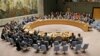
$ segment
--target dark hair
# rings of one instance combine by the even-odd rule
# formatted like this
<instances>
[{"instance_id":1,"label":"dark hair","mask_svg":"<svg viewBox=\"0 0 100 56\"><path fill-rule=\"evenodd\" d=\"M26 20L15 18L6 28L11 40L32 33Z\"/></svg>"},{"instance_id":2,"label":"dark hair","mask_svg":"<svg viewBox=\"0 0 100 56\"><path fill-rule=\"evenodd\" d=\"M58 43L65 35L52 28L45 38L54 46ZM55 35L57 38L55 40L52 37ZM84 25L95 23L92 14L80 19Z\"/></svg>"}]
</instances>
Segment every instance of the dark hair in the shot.
<instances>
[{"instance_id":1,"label":"dark hair","mask_svg":"<svg viewBox=\"0 0 100 56\"><path fill-rule=\"evenodd\" d=\"M71 34L74 35L74 33Z\"/></svg>"},{"instance_id":2,"label":"dark hair","mask_svg":"<svg viewBox=\"0 0 100 56\"><path fill-rule=\"evenodd\" d=\"M79 32L78 36L82 35L80 34Z\"/></svg>"},{"instance_id":3,"label":"dark hair","mask_svg":"<svg viewBox=\"0 0 100 56\"><path fill-rule=\"evenodd\" d=\"M45 35L47 35L47 32L45 32Z\"/></svg>"}]
</instances>

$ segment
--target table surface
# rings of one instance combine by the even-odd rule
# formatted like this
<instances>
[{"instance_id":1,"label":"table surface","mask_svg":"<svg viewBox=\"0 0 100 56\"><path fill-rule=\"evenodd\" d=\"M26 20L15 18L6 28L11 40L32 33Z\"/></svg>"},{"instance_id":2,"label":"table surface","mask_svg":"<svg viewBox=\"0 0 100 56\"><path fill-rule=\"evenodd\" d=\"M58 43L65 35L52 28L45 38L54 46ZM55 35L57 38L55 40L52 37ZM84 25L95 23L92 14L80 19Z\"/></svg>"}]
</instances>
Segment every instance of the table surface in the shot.
<instances>
[{"instance_id":1,"label":"table surface","mask_svg":"<svg viewBox=\"0 0 100 56\"><path fill-rule=\"evenodd\" d=\"M27 31L31 33L35 32L34 31L34 28L41 26L46 25L58 24L69 25L73 26L78 27L84 31L84 32L88 32L89 28L89 25L88 24L81 21L72 20L62 19L50 19L40 20L41 19L37 20L36 21L27 23L23 28L26 30L24 31Z\"/></svg>"}]
</instances>

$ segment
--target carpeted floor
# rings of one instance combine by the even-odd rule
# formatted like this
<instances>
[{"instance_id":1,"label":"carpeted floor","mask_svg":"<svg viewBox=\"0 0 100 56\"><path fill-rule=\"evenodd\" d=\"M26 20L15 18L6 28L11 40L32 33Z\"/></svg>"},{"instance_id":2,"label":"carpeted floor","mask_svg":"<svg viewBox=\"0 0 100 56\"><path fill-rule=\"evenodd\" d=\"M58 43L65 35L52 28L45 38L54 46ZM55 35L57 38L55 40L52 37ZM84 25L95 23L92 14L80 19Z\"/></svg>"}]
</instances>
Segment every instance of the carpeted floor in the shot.
<instances>
[{"instance_id":1,"label":"carpeted floor","mask_svg":"<svg viewBox=\"0 0 100 56\"><path fill-rule=\"evenodd\" d=\"M53 47L46 53L48 54L42 54L42 52L38 53L37 52L36 54L34 49L30 47L29 51L25 53L24 53L21 51L16 51L16 47L14 47L8 44L10 43L3 41L0 39L0 56L100 56L100 32L96 31L98 30L93 29L93 31L89 32L84 32L80 29L76 27L70 26L65 26L61 25L63 26L59 25L60 26L56 25L56 28L53 26L52 26L45 25L47 26L42 26L38 29L40 30L40 28L44 28L44 29L41 29L47 31L47 30L51 30L50 29L50 26L52 30L53 28L54 30L57 29L57 31L59 31L57 28L61 29L60 30L61 31L65 30L68 31L66 30L74 32L77 36L77 33L81 33L81 34L83 37L84 43L89 43L89 48L88 48L86 53L84 54L80 52L79 54L75 54L74 51L75 50L71 50L69 49L66 55L63 55L61 50L60 52L59 50L59 55L55 55L55 52L53 51ZM1 32L1 27L0 29L0 34ZM44 27L49 27L49 28L46 28Z\"/></svg>"}]
</instances>

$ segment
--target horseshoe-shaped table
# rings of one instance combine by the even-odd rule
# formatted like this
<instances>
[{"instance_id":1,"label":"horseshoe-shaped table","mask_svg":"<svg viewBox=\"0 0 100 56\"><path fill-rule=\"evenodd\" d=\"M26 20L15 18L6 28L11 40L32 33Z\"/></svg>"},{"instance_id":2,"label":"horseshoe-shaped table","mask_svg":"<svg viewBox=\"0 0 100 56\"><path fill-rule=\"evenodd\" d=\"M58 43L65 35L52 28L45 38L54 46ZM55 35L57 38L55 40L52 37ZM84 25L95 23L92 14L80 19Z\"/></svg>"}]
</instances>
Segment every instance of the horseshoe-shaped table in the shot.
<instances>
[{"instance_id":1,"label":"horseshoe-shaped table","mask_svg":"<svg viewBox=\"0 0 100 56\"><path fill-rule=\"evenodd\" d=\"M85 32L88 32L89 28L89 25L88 24L81 21L76 20L72 20L62 19L43 19L45 20L41 19L43 20L38 20L28 23L23 27L26 31L31 31L35 28L39 26L48 25L56 24L69 25L77 27L81 29ZM26 30L26 29L27 29L28 30Z\"/></svg>"}]
</instances>

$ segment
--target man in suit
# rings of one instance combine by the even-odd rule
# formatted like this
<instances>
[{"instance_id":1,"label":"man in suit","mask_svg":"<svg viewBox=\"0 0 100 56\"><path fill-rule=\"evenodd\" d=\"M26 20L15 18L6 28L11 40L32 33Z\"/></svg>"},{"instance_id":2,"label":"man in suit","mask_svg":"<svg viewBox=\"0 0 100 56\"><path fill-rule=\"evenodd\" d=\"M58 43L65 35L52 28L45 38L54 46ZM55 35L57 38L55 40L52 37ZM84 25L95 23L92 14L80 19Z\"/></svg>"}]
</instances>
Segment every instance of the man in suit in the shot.
<instances>
[{"instance_id":1,"label":"man in suit","mask_svg":"<svg viewBox=\"0 0 100 56\"><path fill-rule=\"evenodd\" d=\"M32 36L33 44L36 44L38 39L38 36L37 36L33 34Z\"/></svg>"},{"instance_id":2,"label":"man in suit","mask_svg":"<svg viewBox=\"0 0 100 56\"><path fill-rule=\"evenodd\" d=\"M15 43L16 45L16 50L18 51L22 50L20 43L21 42L17 39Z\"/></svg>"},{"instance_id":3,"label":"man in suit","mask_svg":"<svg viewBox=\"0 0 100 56\"><path fill-rule=\"evenodd\" d=\"M73 46L74 48L77 42L77 39L75 35L74 34L73 32L72 35L71 35L69 40L70 40L69 44L70 42L70 48L73 49Z\"/></svg>"},{"instance_id":4,"label":"man in suit","mask_svg":"<svg viewBox=\"0 0 100 56\"><path fill-rule=\"evenodd\" d=\"M44 41L49 41L50 39L49 35L48 37L46 32L44 36Z\"/></svg>"},{"instance_id":5,"label":"man in suit","mask_svg":"<svg viewBox=\"0 0 100 56\"><path fill-rule=\"evenodd\" d=\"M71 44L72 41L76 41L76 37L73 32L69 39Z\"/></svg>"}]
</instances>

